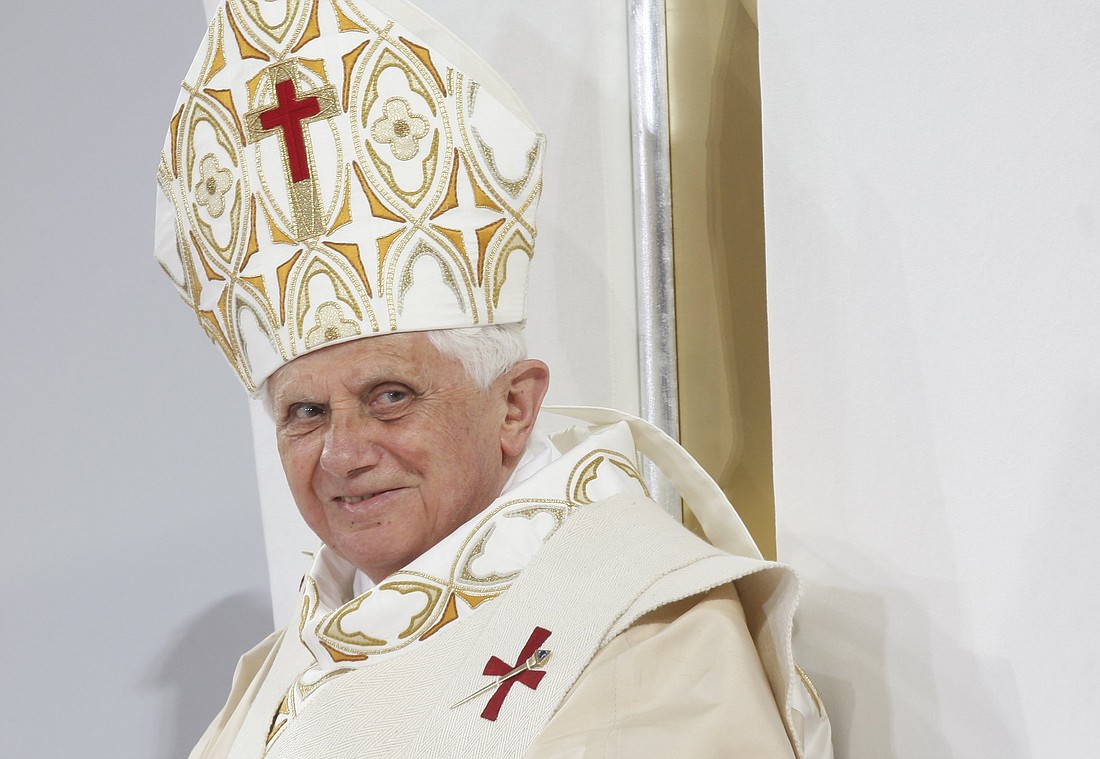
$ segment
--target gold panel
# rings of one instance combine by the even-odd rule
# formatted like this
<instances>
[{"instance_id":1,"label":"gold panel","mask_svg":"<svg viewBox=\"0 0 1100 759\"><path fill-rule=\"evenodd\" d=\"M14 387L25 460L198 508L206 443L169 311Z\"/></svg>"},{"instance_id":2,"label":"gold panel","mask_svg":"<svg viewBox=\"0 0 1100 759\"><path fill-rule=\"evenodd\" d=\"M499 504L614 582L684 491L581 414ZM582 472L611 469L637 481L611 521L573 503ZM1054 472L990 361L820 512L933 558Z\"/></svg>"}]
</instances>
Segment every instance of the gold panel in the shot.
<instances>
[{"instance_id":1,"label":"gold panel","mask_svg":"<svg viewBox=\"0 0 1100 759\"><path fill-rule=\"evenodd\" d=\"M431 59L431 54L428 49L413 42L403 37L399 37L400 42L404 44L424 65L429 71L435 80L444 97L447 95L447 87Z\"/></svg>"},{"instance_id":2,"label":"gold panel","mask_svg":"<svg viewBox=\"0 0 1100 759\"><path fill-rule=\"evenodd\" d=\"M353 161L352 166L361 187L368 201L372 215L377 218L384 219L400 223L404 223L406 219L389 209L377 196L372 190L358 163Z\"/></svg>"},{"instance_id":3,"label":"gold panel","mask_svg":"<svg viewBox=\"0 0 1100 759\"><path fill-rule=\"evenodd\" d=\"M364 50L370 42L365 42L342 56L342 62L344 75L341 102L342 108L345 112L349 110L349 102L352 79L355 64Z\"/></svg>"},{"instance_id":4,"label":"gold panel","mask_svg":"<svg viewBox=\"0 0 1100 759\"><path fill-rule=\"evenodd\" d=\"M714 477L739 512L766 558L775 557L775 509L772 468L763 204L761 110L757 29L753 14L740 3L723 0L668 0L665 7L668 42L669 94L681 442Z\"/></svg>"},{"instance_id":5,"label":"gold panel","mask_svg":"<svg viewBox=\"0 0 1100 759\"><path fill-rule=\"evenodd\" d=\"M477 238L479 252L477 266L477 282L480 287L483 283L485 268L486 254L490 243L493 237L500 228L505 223L505 219L501 219L474 230Z\"/></svg>"},{"instance_id":6,"label":"gold panel","mask_svg":"<svg viewBox=\"0 0 1100 759\"><path fill-rule=\"evenodd\" d=\"M280 294L280 322L285 325L286 321L287 282L291 270L303 253L303 250L298 250L292 258L277 267L277 276L279 284Z\"/></svg>"},{"instance_id":7,"label":"gold panel","mask_svg":"<svg viewBox=\"0 0 1100 759\"><path fill-rule=\"evenodd\" d=\"M299 51L304 45L320 36L320 30L318 20L318 5L316 0L313 1L307 26L299 42L293 47L291 52L295 53Z\"/></svg>"},{"instance_id":8,"label":"gold panel","mask_svg":"<svg viewBox=\"0 0 1100 759\"><path fill-rule=\"evenodd\" d=\"M361 256L359 245L355 243L343 243L330 241L326 241L326 245L342 255L354 269L362 281L368 297L373 298L372 289L363 266Z\"/></svg>"},{"instance_id":9,"label":"gold panel","mask_svg":"<svg viewBox=\"0 0 1100 759\"><path fill-rule=\"evenodd\" d=\"M249 41L242 33L238 23L231 12L227 8L226 18L234 35L240 56L243 59L253 58L263 61L271 61L270 57L264 52L253 45Z\"/></svg>"},{"instance_id":10,"label":"gold panel","mask_svg":"<svg viewBox=\"0 0 1100 759\"><path fill-rule=\"evenodd\" d=\"M457 191L457 182L459 167L459 152L456 148L453 152L453 156L451 172L446 193L437 209L429 217L432 221L448 211L458 207L459 203Z\"/></svg>"},{"instance_id":11,"label":"gold panel","mask_svg":"<svg viewBox=\"0 0 1100 759\"><path fill-rule=\"evenodd\" d=\"M245 133L234 104L231 91L207 88L203 90L204 94L210 96L222 105L232 117L237 130L238 139L241 145L245 140Z\"/></svg>"},{"instance_id":12,"label":"gold panel","mask_svg":"<svg viewBox=\"0 0 1100 759\"><path fill-rule=\"evenodd\" d=\"M368 31L352 19L340 8L338 3L333 0L333 9L336 15L338 28L340 32L354 31L365 32Z\"/></svg>"},{"instance_id":13,"label":"gold panel","mask_svg":"<svg viewBox=\"0 0 1100 759\"><path fill-rule=\"evenodd\" d=\"M181 105L171 119L169 132L171 136L172 169L173 177L178 178L180 173L180 168L178 151L179 145L179 127L181 120L184 106Z\"/></svg>"}]
</instances>

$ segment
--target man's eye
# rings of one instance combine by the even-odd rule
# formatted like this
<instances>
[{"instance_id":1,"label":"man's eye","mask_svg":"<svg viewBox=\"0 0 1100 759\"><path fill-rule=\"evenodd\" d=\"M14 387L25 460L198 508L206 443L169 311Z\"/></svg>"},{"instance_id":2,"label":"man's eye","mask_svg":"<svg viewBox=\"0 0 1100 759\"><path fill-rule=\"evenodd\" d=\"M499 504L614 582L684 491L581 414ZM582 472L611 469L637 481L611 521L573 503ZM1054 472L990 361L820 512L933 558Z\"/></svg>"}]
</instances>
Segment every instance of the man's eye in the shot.
<instances>
[{"instance_id":1,"label":"man's eye","mask_svg":"<svg viewBox=\"0 0 1100 759\"><path fill-rule=\"evenodd\" d=\"M379 394L378 401L384 405L394 405L402 402L409 396L406 392L398 390L389 390Z\"/></svg>"},{"instance_id":2,"label":"man's eye","mask_svg":"<svg viewBox=\"0 0 1100 759\"><path fill-rule=\"evenodd\" d=\"M319 404L314 404L305 403L294 405L290 410L289 417L293 420L305 420L314 419L324 414L324 407Z\"/></svg>"}]
</instances>

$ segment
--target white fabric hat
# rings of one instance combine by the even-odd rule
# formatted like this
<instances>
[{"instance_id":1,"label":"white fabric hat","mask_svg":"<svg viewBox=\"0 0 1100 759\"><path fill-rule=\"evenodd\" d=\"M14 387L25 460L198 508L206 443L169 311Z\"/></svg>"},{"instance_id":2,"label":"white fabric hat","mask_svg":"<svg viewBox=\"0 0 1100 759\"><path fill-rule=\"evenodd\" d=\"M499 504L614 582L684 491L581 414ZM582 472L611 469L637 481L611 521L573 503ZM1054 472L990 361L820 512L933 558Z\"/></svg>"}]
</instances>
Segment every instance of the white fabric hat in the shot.
<instances>
[{"instance_id":1,"label":"white fabric hat","mask_svg":"<svg viewBox=\"0 0 1100 759\"><path fill-rule=\"evenodd\" d=\"M212 340L220 346L250 392L255 392L272 372L298 355L335 343L379 334L524 321L528 265L533 254L544 140L513 92L488 66L445 29L412 6L396 0L228 0L220 5L184 82L159 164L156 255Z\"/></svg>"}]
</instances>

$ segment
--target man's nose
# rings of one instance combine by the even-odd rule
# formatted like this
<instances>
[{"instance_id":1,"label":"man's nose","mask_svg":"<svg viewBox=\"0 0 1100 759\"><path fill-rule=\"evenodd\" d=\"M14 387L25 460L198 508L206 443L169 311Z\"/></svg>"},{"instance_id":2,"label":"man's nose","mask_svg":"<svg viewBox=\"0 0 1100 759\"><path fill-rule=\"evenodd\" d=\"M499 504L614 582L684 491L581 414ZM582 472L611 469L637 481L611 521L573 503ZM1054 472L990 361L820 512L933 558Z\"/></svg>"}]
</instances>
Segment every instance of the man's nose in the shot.
<instances>
[{"instance_id":1,"label":"man's nose","mask_svg":"<svg viewBox=\"0 0 1100 759\"><path fill-rule=\"evenodd\" d=\"M320 460L320 466L329 474L344 478L353 476L360 471L376 466L381 458L381 451L376 438L378 422L356 411L349 410L341 413L334 413L330 419Z\"/></svg>"}]
</instances>

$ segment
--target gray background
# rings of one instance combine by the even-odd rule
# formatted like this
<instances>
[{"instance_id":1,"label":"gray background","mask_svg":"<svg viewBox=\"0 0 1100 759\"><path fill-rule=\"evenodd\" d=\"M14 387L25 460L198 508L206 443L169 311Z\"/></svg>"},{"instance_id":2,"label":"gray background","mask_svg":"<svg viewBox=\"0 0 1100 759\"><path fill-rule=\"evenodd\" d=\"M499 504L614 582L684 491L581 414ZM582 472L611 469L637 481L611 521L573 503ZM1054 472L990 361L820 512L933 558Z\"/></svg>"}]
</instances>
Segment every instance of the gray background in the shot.
<instances>
[{"instance_id":1,"label":"gray background","mask_svg":"<svg viewBox=\"0 0 1100 759\"><path fill-rule=\"evenodd\" d=\"M3 587L0 591L0 757L6 759L68 757L184 757L225 697L235 659L272 627L247 407L230 369L204 338L151 256L155 165L176 93L206 24L200 2L117 1L104 3L5 2L0 58L5 81L0 109L0 211L5 237L0 269L0 396L4 409L0 488Z\"/></svg>"}]
</instances>

